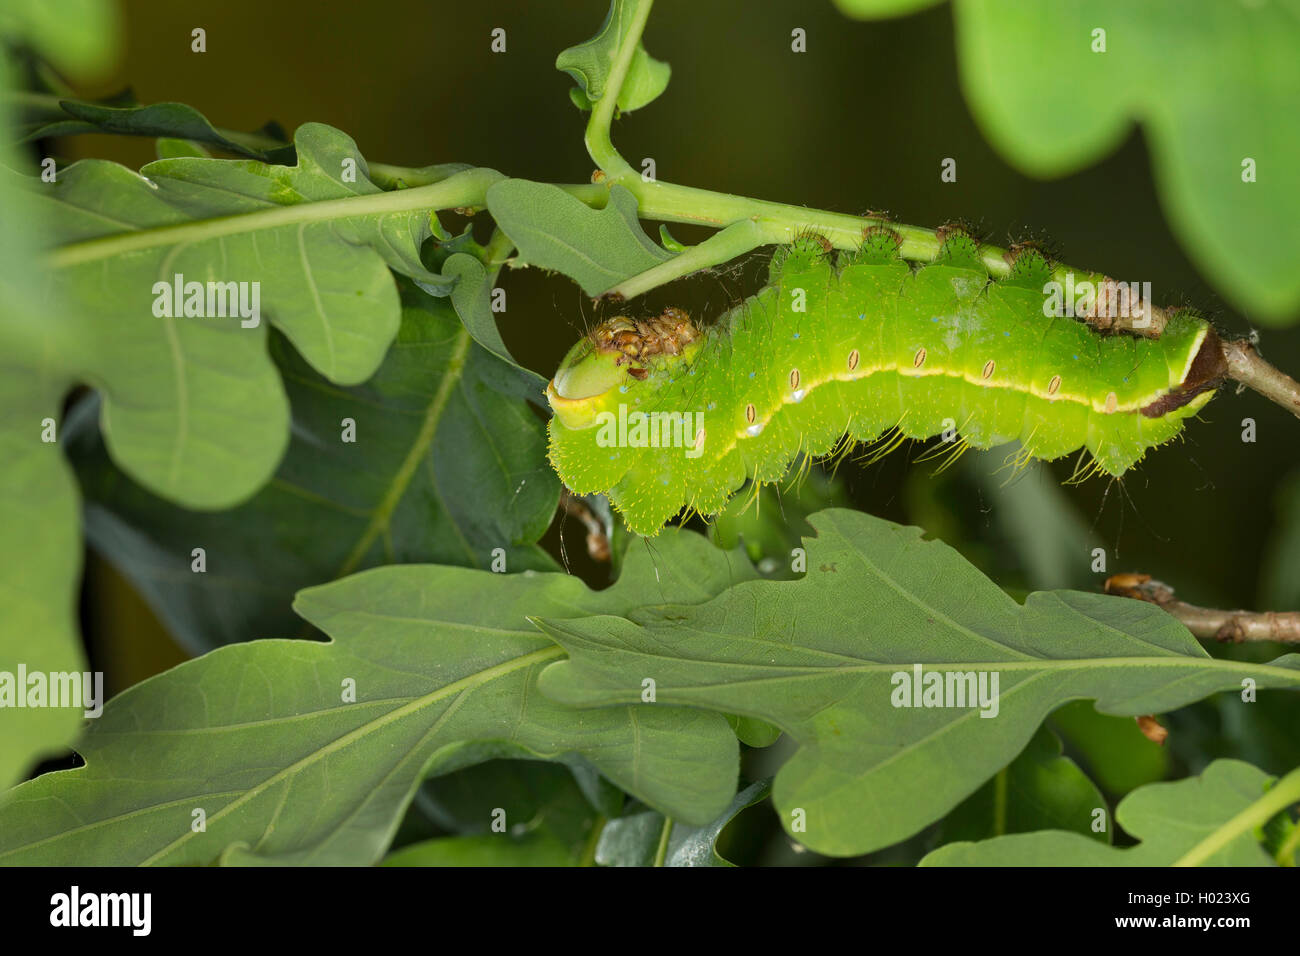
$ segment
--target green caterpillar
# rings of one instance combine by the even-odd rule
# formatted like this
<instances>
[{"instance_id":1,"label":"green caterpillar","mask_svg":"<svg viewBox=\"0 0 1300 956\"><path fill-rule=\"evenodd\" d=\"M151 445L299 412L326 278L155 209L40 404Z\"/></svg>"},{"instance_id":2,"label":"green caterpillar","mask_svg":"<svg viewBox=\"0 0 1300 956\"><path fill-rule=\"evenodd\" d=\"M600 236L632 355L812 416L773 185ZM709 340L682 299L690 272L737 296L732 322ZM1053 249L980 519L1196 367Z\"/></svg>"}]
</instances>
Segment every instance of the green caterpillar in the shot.
<instances>
[{"instance_id":1,"label":"green caterpillar","mask_svg":"<svg viewBox=\"0 0 1300 956\"><path fill-rule=\"evenodd\" d=\"M797 454L823 457L850 442L871 442L891 430L918 439L956 430L965 444L982 449L1020 440L1024 458L1054 459L1082 447L1093 455L1092 469L1119 477L1151 449L1171 439L1211 397L1226 371L1221 342L1206 321L1188 312L1174 313L1157 338L1101 330L1078 318L1050 317L1044 306L1052 271L1042 256L1029 249L1015 257L1009 275L992 280L973 240L963 234L949 235L935 261L915 269L899 257L894 233L878 229L854 252L832 257L815 236L776 251L767 286L703 331L676 308L650 320L610 319L572 348L546 391L555 414L550 421L550 460L565 483L575 494L605 493L637 534L653 535L683 508L706 515L717 513L747 478L766 483L781 477Z\"/></svg>"}]
</instances>

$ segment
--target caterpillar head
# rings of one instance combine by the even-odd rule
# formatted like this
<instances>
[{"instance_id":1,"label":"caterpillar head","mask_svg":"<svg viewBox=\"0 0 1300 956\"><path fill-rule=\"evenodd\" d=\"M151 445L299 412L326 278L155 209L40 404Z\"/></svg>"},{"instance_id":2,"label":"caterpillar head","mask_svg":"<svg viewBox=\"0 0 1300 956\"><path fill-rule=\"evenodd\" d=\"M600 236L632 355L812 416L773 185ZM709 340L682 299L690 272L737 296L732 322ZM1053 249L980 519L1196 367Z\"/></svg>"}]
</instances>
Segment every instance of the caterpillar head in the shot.
<instances>
[{"instance_id":1,"label":"caterpillar head","mask_svg":"<svg viewBox=\"0 0 1300 956\"><path fill-rule=\"evenodd\" d=\"M576 429L589 426L605 404L605 399L617 390L649 378L651 372L682 361L699 346L700 332L684 310L668 306L660 315L645 320L619 316L604 321L569 351L546 391L548 401L565 426Z\"/></svg>"}]
</instances>

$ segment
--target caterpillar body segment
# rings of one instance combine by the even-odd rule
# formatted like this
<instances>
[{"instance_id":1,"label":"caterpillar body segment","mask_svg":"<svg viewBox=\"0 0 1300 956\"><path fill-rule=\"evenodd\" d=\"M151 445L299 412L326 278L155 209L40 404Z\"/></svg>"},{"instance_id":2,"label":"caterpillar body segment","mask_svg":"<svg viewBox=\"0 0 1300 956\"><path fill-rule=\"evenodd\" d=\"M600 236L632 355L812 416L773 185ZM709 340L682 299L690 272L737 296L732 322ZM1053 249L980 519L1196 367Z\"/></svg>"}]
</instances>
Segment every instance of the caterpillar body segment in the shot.
<instances>
[{"instance_id":1,"label":"caterpillar body segment","mask_svg":"<svg viewBox=\"0 0 1300 956\"><path fill-rule=\"evenodd\" d=\"M777 250L765 288L703 329L677 309L650 320L609 319L572 349L546 391L555 412L550 424L550 459L567 486L577 494L606 493L633 531L651 536L684 507L706 515L719 511L746 479L777 481L797 455L826 456L844 441L872 442L891 429L916 440L955 431L967 445L983 449L1019 440L1029 456L1050 460L1085 447L1101 472L1119 477L1153 448L1171 439L1211 397L1224 372L1221 344L1209 324L1189 312L1174 314L1158 338L1103 332L1076 318L1044 314L1049 267L1036 251L1018 256L1009 276L991 281L973 240L962 234L949 236L937 260L915 269L900 258L892 235L876 232L855 252L830 256L811 238Z\"/></svg>"}]
</instances>

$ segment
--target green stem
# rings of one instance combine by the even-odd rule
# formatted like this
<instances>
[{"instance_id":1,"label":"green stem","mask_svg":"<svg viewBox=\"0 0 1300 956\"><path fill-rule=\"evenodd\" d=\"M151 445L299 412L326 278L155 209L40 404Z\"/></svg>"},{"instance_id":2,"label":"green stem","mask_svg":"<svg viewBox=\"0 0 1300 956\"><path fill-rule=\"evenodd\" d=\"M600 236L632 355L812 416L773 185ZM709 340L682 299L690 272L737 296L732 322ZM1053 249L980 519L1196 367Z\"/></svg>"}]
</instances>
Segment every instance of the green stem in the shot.
<instances>
[{"instance_id":1,"label":"green stem","mask_svg":"<svg viewBox=\"0 0 1300 956\"><path fill-rule=\"evenodd\" d=\"M652 866L657 867L664 867L666 859L670 836L674 825L673 818L665 817L662 827Z\"/></svg>"},{"instance_id":2,"label":"green stem","mask_svg":"<svg viewBox=\"0 0 1300 956\"><path fill-rule=\"evenodd\" d=\"M51 253L51 264L57 267L83 264L140 250L298 224L305 224L347 217L387 214L406 211L431 211L482 204L487 188L506 177L497 171L486 168L475 168L454 175L438 183L398 191L286 206L117 234L66 245Z\"/></svg>"},{"instance_id":3,"label":"green stem","mask_svg":"<svg viewBox=\"0 0 1300 956\"><path fill-rule=\"evenodd\" d=\"M442 164L416 168L380 163L367 163L369 177L375 184L386 190L397 190L429 185L446 180L457 173L467 169L463 164Z\"/></svg>"},{"instance_id":4,"label":"green stem","mask_svg":"<svg viewBox=\"0 0 1300 956\"><path fill-rule=\"evenodd\" d=\"M515 248L510 238L497 226L493 231L487 244L483 247L481 256L483 263L487 270L487 285L490 289L494 285L502 267L509 259Z\"/></svg>"},{"instance_id":5,"label":"green stem","mask_svg":"<svg viewBox=\"0 0 1300 956\"><path fill-rule=\"evenodd\" d=\"M1300 767L1285 776L1264 794L1194 846L1172 865L1179 867L1200 866L1240 836L1264 824L1274 816L1296 802L1300 802Z\"/></svg>"},{"instance_id":6,"label":"green stem","mask_svg":"<svg viewBox=\"0 0 1300 956\"><path fill-rule=\"evenodd\" d=\"M816 232L838 248L853 250L861 246L866 228L887 225L900 239L899 255L905 260L927 262L935 260L943 244L936 230L890 223L881 219L845 215L645 179L628 164L612 143L610 128L615 107L632 59L639 45L653 0L637 0L631 25L621 39L602 98L594 104L585 135L587 150L602 172L600 183L607 189L620 184L635 196L641 218L700 224L724 229L748 220L761 224L762 239L740 252L748 251L758 245L788 243L804 232ZM734 254L710 260L709 251L729 252L734 245L724 241L711 248L702 243L693 257L675 268L666 264L609 289L627 298L653 288L653 280L667 281L734 258ZM1007 249L981 244L980 257L991 276L1000 277L1009 274L1013 260ZM1058 266L1051 276L1064 284L1066 275L1074 272L1077 282L1099 283L1105 276ZM1157 335L1168 316L1156 308L1152 317Z\"/></svg>"},{"instance_id":7,"label":"green stem","mask_svg":"<svg viewBox=\"0 0 1300 956\"><path fill-rule=\"evenodd\" d=\"M600 99L593 103L585 135L586 147L593 161L609 176L619 177L632 173L631 167L613 146L610 131L618 100L632 61L639 44L654 0L636 0L628 30L622 39Z\"/></svg>"},{"instance_id":8,"label":"green stem","mask_svg":"<svg viewBox=\"0 0 1300 956\"><path fill-rule=\"evenodd\" d=\"M866 229L885 226L900 238L899 253L905 261L932 262L939 254L944 242L937 230L800 206L755 199L659 181L645 182L637 172L631 171L627 174L605 177L602 186L621 185L636 197L640 217L645 219L696 224L723 228L748 220L761 224L764 239L755 245L789 243L802 234L815 233L825 238L836 248L852 250L861 247ZM1011 273L1012 257L1008 249L981 242L979 249L981 261L992 277L1001 277ZM1059 265L1052 271L1052 278L1064 284L1067 275L1073 274L1075 285L1086 281L1098 284L1105 278L1103 274ZM696 268L705 268L727 260L719 259L712 262L703 261ZM1162 314L1154 317L1153 323L1163 327Z\"/></svg>"},{"instance_id":9,"label":"green stem","mask_svg":"<svg viewBox=\"0 0 1300 956\"><path fill-rule=\"evenodd\" d=\"M764 223L750 218L729 225L697 245L689 248L670 259L619 283L604 294L630 298L677 279L744 254L759 246L775 241Z\"/></svg>"},{"instance_id":10,"label":"green stem","mask_svg":"<svg viewBox=\"0 0 1300 956\"><path fill-rule=\"evenodd\" d=\"M646 181L627 163L611 142L610 129L619 94L654 0L640 0L600 100L594 104L585 135L588 152L604 173L600 184L563 184L559 187L595 209L605 207L610 187L621 184L637 198L641 218L725 228L749 220L761 226L761 241L728 256L729 242L697 246L695 255L655 274L630 280L617 290L629 298L666 282L720 263L760 245L789 243L801 232L812 231L826 237L837 248L854 249L861 243L864 229L887 224L901 238L900 255L910 261L933 261L943 244L936 232L930 229L717 192L660 181ZM452 173L453 165L410 167L368 162L372 179L386 189L403 192L405 198L390 205L374 196L310 204L319 211L307 218L279 209L246 215L268 217L269 224L327 218L344 213L331 207L331 203L348 203L346 215L367 214L370 200L378 212L411 209L482 208L487 187L504 176L492 170L473 169ZM208 221L134 232L135 244L115 245L114 237L70 245L64 258L56 257L56 264L67 264L148 246L219 221ZM216 127L218 135L253 150L262 151L287 145L275 137ZM30 92L7 93L4 98L20 106L60 112L60 96ZM991 275L1002 276L1010 270L1007 250L982 244L981 256ZM1100 280L1101 275L1060 266L1054 275L1063 282L1065 274L1074 271L1078 280ZM242 231L243 217L227 217L228 225L212 235ZM442 185L444 190L419 190Z\"/></svg>"}]
</instances>

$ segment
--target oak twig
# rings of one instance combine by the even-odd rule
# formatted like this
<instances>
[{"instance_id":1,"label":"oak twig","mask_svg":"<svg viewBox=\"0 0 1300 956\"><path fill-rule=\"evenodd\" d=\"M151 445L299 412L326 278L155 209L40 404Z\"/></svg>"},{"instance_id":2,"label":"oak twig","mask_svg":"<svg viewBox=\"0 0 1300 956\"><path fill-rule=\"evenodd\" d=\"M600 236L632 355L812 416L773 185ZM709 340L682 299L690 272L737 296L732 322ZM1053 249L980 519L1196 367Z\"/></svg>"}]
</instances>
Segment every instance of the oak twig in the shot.
<instances>
[{"instance_id":1,"label":"oak twig","mask_svg":"<svg viewBox=\"0 0 1300 956\"><path fill-rule=\"evenodd\" d=\"M1266 641L1300 644L1300 612L1258 612L1239 610L1224 610L1204 608L1178 600L1172 587L1145 574L1126 573L1114 575L1107 579L1104 586L1106 593L1145 601L1157 605L1178 619L1199 639L1235 643Z\"/></svg>"},{"instance_id":2,"label":"oak twig","mask_svg":"<svg viewBox=\"0 0 1300 956\"><path fill-rule=\"evenodd\" d=\"M1253 342L1247 339L1224 342L1224 355L1228 365L1229 377L1256 391L1300 418L1300 384L1264 360L1259 354Z\"/></svg>"}]
</instances>

